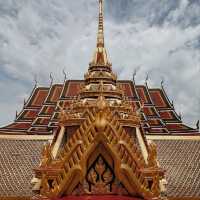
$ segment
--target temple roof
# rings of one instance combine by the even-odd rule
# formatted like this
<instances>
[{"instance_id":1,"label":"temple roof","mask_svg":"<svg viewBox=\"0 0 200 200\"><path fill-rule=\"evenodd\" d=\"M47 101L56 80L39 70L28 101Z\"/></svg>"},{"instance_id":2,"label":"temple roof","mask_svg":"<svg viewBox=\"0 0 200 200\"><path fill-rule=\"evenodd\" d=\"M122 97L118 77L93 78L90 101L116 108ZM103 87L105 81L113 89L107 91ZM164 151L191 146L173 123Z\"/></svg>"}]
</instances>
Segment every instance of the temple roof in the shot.
<instances>
[{"instance_id":1,"label":"temple roof","mask_svg":"<svg viewBox=\"0 0 200 200\"><path fill-rule=\"evenodd\" d=\"M121 80L117 81L117 77L112 71L111 64L108 59L104 43L103 10L103 1L99 0L100 7L99 12L99 22L97 40L97 44L93 58L89 66L88 73L85 74L85 80L68 80L61 84L52 84L48 87L34 87L29 98L25 103L21 111L16 117L14 122L0 129L0 196L33 196L31 181L34 175L32 170L38 166L40 161L42 148L44 143L53 142L58 135L54 134L59 129L60 113L60 108L66 109L71 108L78 98L82 98L83 101L89 99L89 92L91 92L94 99L99 96L106 99L104 94L109 91L109 100L128 100L130 104L129 108L132 112L131 105L136 113L139 109L138 119L141 114L141 122L139 119L139 124L149 140L154 136L158 137L153 139L157 145L158 156L158 160L162 168L166 169L167 189L167 195L175 197L196 197L200 196L200 161L200 143L199 130L189 127L183 123L180 116L178 116L172 102L171 103L163 87L159 88L149 88L147 84L143 85L136 85L134 81L126 80ZM102 124L100 119L95 127L101 129ZM118 199L134 200L134 198L118 197ZM125 142L119 136L117 142ZM101 200L107 200L107 198L101 196ZM75 198L68 197L62 200L66 200ZM142 182L141 175L137 178ZM96 88L91 91L86 88ZM98 86L102 89L100 94ZM103 90L105 85L107 90ZM137 159L142 161L141 157ZM164 139L167 135L168 139ZM81 142L85 140L81 139Z\"/></svg>"},{"instance_id":2,"label":"temple roof","mask_svg":"<svg viewBox=\"0 0 200 200\"><path fill-rule=\"evenodd\" d=\"M29 98L24 104L23 108L16 118L14 122L4 127L0 128L0 134L20 134L24 135L28 134L45 135L50 135L57 128L60 114L60 106L66 109L70 107L73 103L75 98L80 98L85 100L98 97L100 93L109 98L111 101L116 100L122 100L123 97L127 98L135 111L139 110L142 111L141 117L142 121L142 127L144 130L145 134L168 135L194 135L199 133L200 130L189 127L183 123L180 116L178 116L164 89L163 85L159 88L149 88L147 84L143 85L136 85L134 81L122 80L117 81L117 77L112 70L111 64L108 60L104 40L104 25L103 4L103 0L99 0L99 16L96 48L93 59L89 65L88 71L85 75L85 80L70 80L66 81L62 84L52 84L48 87L37 87L35 86Z\"/></svg>"},{"instance_id":3,"label":"temple roof","mask_svg":"<svg viewBox=\"0 0 200 200\"><path fill-rule=\"evenodd\" d=\"M32 169L38 165L40 158L41 150L43 146L44 142L48 142L45 140L26 140L0 139L0 170L1 168L0 175L0 197L5 196L28 196L32 195L31 179L33 178L33 171Z\"/></svg>"},{"instance_id":4,"label":"temple roof","mask_svg":"<svg viewBox=\"0 0 200 200\"><path fill-rule=\"evenodd\" d=\"M73 103L73 99L78 95L81 89L84 84L84 80L69 80L62 84L54 84L49 87L38 87L34 88L29 98L23 107L22 111L19 113L14 122L4 127L0 128L0 134L33 134L46 135L52 134L52 128L57 128L58 126L59 113L60 111L56 106L59 102L59 105L65 105L63 106L68 107ZM134 82L127 80L121 80L116 82L117 83L129 100L134 109L137 110L144 104L143 112L142 117L142 125L144 129L146 134L169 135L191 135L198 134L199 131L184 124L181 119L177 114L173 105L170 101L163 87L159 88L149 88L147 84L143 85L135 85Z\"/></svg>"},{"instance_id":5,"label":"temple roof","mask_svg":"<svg viewBox=\"0 0 200 200\"><path fill-rule=\"evenodd\" d=\"M199 180L200 174L200 153L199 155L200 149L200 142L193 140L189 141L185 140L157 140L153 142L157 144L158 155L158 159L162 168L166 170L166 177L168 184L167 186L168 196L176 197L186 197L184 196L193 197L200 197L200 178Z\"/></svg>"},{"instance_id":6,"label":"temple roof","mask_svg":"<svg viewBox=\"0 0 200 200\"><path fill-rule=\"evenodd\" d=\"M167 187L167 192L168 196L177 197L200 197L200 178L199 180L200 174L200 153L200 144L199 140L169 139L160 139L158 140L154 140L158 147L158 159L160 163L162 168L166 169ZM0 196L29 196L33 195L31 181L33 177L33 173L32 169L39 165L40 155L44 143L48 142L48 140L39 138L36 141L36 138L32 139L12 139L0 139L0 168L2 169L0 177ZM29 137L34 137L32 136L26 136Z\"/></svg>"}]
</instances>

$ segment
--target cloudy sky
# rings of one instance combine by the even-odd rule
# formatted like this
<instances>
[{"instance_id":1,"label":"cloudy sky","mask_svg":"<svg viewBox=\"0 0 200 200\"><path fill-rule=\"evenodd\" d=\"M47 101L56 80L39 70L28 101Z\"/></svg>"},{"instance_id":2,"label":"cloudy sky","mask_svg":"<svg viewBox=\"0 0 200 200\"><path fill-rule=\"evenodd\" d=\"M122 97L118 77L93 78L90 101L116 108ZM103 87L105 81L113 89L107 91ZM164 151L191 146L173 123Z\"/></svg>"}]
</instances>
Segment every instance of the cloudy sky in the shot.
<instances>
[{"instance_id":1,"label":"cloudy sky","mask_svg":"<svg viewBox=\"0 0 200 200\"><path fill-rule=\"evenodd\" d=\"M164 78L166 91L171 100L174 100L175 107L178 113L182 113L183 120L188 124L195 126L197 120L200 119L200 0L105 0L105 24L106 46L113 64L113 69L118 75L119 79L131 79L134 69L138 69L136 80L137 84L143 84L147 73L149 74L149 87L160 87L160 81ZM24 98L28 97L34 85L34 77L36 75L40 86L48 86L50 82L48 73L52 72L54 77L54 82L62 82L64 77L61 70L65 69L70 79L81 79L87 68L95 47L97 27L97 19L98 7L97 0L0 0L0 108L0 125L6 124L14 119L16 108L19 112L22 107Z\"/></svg>"}]
</instances>

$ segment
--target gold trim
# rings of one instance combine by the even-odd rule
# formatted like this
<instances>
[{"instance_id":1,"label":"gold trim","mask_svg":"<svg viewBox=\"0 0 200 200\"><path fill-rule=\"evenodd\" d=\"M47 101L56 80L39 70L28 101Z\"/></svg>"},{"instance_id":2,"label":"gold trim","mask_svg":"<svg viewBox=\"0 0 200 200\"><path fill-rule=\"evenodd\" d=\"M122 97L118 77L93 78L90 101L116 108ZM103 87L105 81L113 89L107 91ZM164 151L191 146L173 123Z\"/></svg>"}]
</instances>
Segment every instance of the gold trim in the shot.
<instances>
[{"instance_id":1,"label":"gold trim","mask_svg":"<svg viewBox=\"0 0 200 200\"><path fill-rule=\"evenodd\" d=\"M200 141L200 134L199 136L197 135L186 136L182 135L178 136L174 135L175 136L169 135L148 135L146 136L147 140L193 140Z\"/></svg>"},{"instance_id":2,"label":"gold trim","mask_svg":"<svg viewBox=\"0 0 200 200\"><path fill-rule=\"evenodd\" d=\"M0 135L0 139L11 140L53 140L53 137L55 136L51 135Z\"/></svg>"}]
</instances>

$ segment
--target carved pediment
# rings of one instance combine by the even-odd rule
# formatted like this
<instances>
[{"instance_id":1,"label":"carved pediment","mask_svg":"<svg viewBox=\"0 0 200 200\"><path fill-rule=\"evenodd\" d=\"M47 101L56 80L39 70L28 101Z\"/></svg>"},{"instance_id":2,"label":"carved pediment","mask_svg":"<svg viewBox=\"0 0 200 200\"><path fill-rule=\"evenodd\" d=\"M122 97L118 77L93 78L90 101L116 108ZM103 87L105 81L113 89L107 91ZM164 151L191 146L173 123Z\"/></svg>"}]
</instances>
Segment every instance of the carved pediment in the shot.
<instances>
[{"instance_id":1,"label":"carved pediment","mask_svg":"<svg viewBox=\"0 0 200 200\"><path fill-rule=\"evenodd\" d=\"M125 191L132 196L139 196L145 199L151 198L159 196L159 181L162 177L162 173L160 173L160 169L155 165L148 166L140 150L135 143L134 139L126 132L112 112L103 105L100 110L95 112L88 111L86 119L66 143L62 149L58 157L58 160L52 160L45 165L41 165L37 170L41 175L42 180L41 193L42 194L49 197L61 197L64 195L78 194L78 191L87 192L91 194L104 193L116 193L117 190L109 189L109 187L114 188L118 182L122 185L120 192L125 193ZM59 167L55 168L55 163L60 163ZM154 159L153 153L151 159Z\"/></svg>"}]
</instances>

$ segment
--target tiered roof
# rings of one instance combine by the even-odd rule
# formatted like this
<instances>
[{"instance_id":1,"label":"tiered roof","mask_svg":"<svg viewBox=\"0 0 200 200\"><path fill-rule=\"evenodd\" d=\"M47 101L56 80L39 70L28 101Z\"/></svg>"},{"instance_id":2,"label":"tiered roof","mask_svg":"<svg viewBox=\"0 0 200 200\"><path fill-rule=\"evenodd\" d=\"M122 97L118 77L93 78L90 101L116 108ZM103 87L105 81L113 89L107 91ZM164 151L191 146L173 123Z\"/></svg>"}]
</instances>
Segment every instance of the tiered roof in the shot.
<instances>
[{"instance_id":1,"label":"tiered roof","mask_svg":"<svg viewBox=\"0 0 200 200\"><path fill-rule=\"evenodd\" d=\"M0 178L0 196L33 196L31 181L33 177L33 173L32 169L38 165L43 145L50 140L53 145L58 137L57 132L63 133L59 127L78 120L84 113L78 112L79 106L83 106L87 100L91 107L96 102L101 115L108 105L112 108L113 102L117 104L118 108L122 105L126 110L122 113L117 113L120 109L116 110L117 115L122 122L134 118L126 118L127 114L134 113L137 115L131 117L138 119L141 114L141 119L137 125L141 123L141 129L147 136L142 135L141 140L145 138L144 144L148 145L148 154L155 157L156 153L150 144L147 140L154 140L158 147L158 159L162 168L166 169L167 187L167 192L168 196L179 197L198 197L200 194L199 190L200 186L200 161L200 143L199 130L186 126L182 121L180 116L178 116L163 87L159 88L149 88L147 84L141 85L136 85L134 81L124 80L117 81L117 77L113 72L104 47L102 0L99 0L100 5L99 20L99 25L96 50L88 71L85 76L85 80L68 80L61 84L52 84L48 87L34 87L29 99L25 102L22 110L16 117L15 121L10 125L0 128L0 167L2 170ZM74 135L81 141L80 145L88 143L92 146L93 141L99 141L104 143L113 147L113 152L119 150L119 158L128 164L127 154L122 152L127 148L121 149L121 144L128 144L132 141L128 135L129 131L126 125L124 125L124 133L114 142L114 137L110 136L111 130L101 133L101 129L105 128L105 122L106 116L98 115L91 116L96 120L89 123L83 123L80 132L76 131ZM141 162L142 149L138 149L139 145L137 140L133 136L137 151L133 152L134 161ZM43 158L40 167L35 170L38 172L51 169ZM112 118L112 111L108 122L114 127L116 132L120 124ZM48 143L42 151L44 159L51 149ZM62 115L64 110L67 117L64 124L62 120ZM63 159L67 155L65 151L59 153ZM75 159L72 155L72 161L76 164L81 158ZM73 136L68 144L76 144ZM138 175L138 183L143 182L142 176ZM84 131L92 124L91 132ZM147 159L149 165L152 165L151 161L156 159ZM102 137L94 137L97 133ZM120 148L117 148L116 142L118 142ZM128 188L134 191L134 186ZM135 173L137 168L130 172ZM127 102L130 107L125 107ZM85 153L85 147L81 153ZM71 166L71 160L69 160L69 166ZM88 140L82 139L87 136ZM78 134L83 132L88 134ZM104 141L102 136L106 136ZM72 154L75 149L71 149ZM139 170L137 175L142 172ZM126 158L123 160L123 154Z\"/></svg>"},{"instance_id":2,"label":"tiered roof","mask_svg":"<svg viewBox=\"0 0 200 200\"><path fill-rule=\"evenodd\" d=\"M57 107L58 104L63 106L68 107L73 103L73 99L78 95L81 89L84 84L84 80L69 80L62 84L54 84L49 87L35 87L32 92L28 100L14 122L7 126L0 128L0 134L47 134L52 134L52 128L57 128L60 110ZM160 135L164 134L166 135L170 134L175 135L191 135L198 134L199 131L184 124L181 119L177 114L173 105L169 100L163 87L159 88L149 88L147 84L143 85L136 85L133 81L121 80L116 82L124 92L127 97L135 110L143 107L143 112L142 116L143 122L143 126L146 134L156 134Z\"/></svg>"},{"instance_id":3,"label":"tiered roof","mask_svg":"<svg viewBox=\"0 0 200 200\"><path fill-rule=\"evenodd\" d=\"M106 98L118 100L125 96L129 101L133 107L134 111L139 110L143 111L142 118L142 125L146 134L197 134L199 130L191 128L185 125L177 114L172 103L167 96L162 84L161 83L162 88L149 88L146 81L145 85L136 85L134 81L117 81L117 76L112 71L112 65L109 61L104 41L103 5L103 1L99 0L99 18L97 38L97 42L93 58L89 65L88 71L85 75L85 80L73 80L65 81L64 84L51 84L50 87L35 87L20 113L16 118L15 122L7 126L0 129L0 134L52 134L53 128L58 128L58 122L60 109L57 107L61 106L67 109L74 102L73 99L78 97L82 99L94 97L97 98L101 91Z\"/></svg>"}]
</instances>

